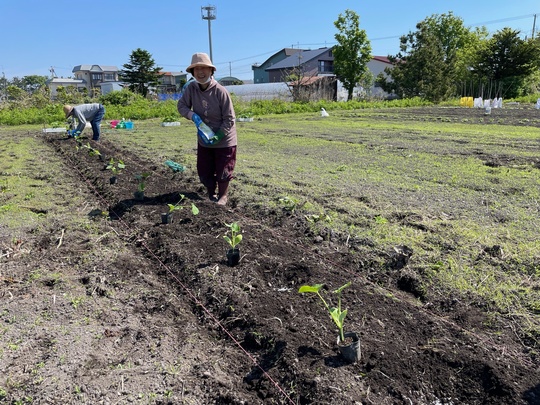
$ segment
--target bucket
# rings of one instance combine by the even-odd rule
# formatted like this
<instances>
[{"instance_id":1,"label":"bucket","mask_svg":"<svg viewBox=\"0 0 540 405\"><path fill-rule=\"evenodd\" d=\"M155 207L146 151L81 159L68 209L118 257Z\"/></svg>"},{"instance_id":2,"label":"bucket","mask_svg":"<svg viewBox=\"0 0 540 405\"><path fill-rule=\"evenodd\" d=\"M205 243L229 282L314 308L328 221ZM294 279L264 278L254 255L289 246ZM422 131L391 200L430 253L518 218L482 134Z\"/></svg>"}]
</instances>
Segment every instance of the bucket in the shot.
<instances>
[{"instance_id":1,"label":"bucket","mask_svg":"<svg viewBox=\"0 0 540 405\"><path fill-rule=\"evenodd\" d=\"M119 121L118 120L114 120L110 122L111 128L116 128L116 124L117 125Z\"/></svg>"},{"instance_id":2,"label":"bucket","mask_svg":"<svg viewBox=\"0 0 540 405\"><path fill-rule=\"evenodd\" d=\"M125 129L133 129L134 125L134 123L130 121L126 121L128 122L125 122Z\"/></svg>"}]
</instances>

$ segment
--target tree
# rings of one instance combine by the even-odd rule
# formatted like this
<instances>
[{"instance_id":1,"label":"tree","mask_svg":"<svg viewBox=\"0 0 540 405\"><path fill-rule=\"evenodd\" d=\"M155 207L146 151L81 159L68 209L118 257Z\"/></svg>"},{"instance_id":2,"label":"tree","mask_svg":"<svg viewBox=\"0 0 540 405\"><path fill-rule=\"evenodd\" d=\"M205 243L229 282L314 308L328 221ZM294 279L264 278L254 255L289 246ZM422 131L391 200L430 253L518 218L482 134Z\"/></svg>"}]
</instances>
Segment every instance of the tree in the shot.
<instances>
[{"instance_id":1,"label":"tree","mask_svg":"<svg viewBox=\"0 0 540 405\"><path fill-rule=\"evenodd\" d=\"M479 51L476 62L473 66L474 72L480 80L493 83L504 91L506 97L514 97L520 95L523 91L523 86L527 78L537 71L540 63L540 45L538 41L532 39L524 40L519 37L520 31L509 28L503 28L492 36Z\"/></svg>"},{"instance_id":2,"label":"tree","mask_svg":"<svg viewBox=\"0 0 540 405\"><path fill-rule=\"evenodd\" d=\"M419 96L428 100L436 102L455 95L458 76L458 62L460 54L460 50L467 49L476 37L470 30L463 25L463 20L450 12L447 14L433 15L418 23L415 32L410 32L400 38L400 52L396 55L388 56L394 68L384 70L388 77L379 74L377 81L385 91L395 93L402 97L410 97Z\"/></svg>"},{"instance_id":3,"label":"tree","mask_svg":"<svg viewBox=\"0 0 540 405\"><path fill-rule=\"evenodd\" d=\"M337 43L332 50L334 58L334 72L336 76L343 84L348 93L348 100L352 100L353 90L357 83L363 80L368 72L367 64L371 59L371 46L365 31L359 28L359 17L354 11L347 9L344 15L340 14L334 24L339 32L335 36Z\"/></svg>"},{"instance_id":4,"label":"tree","mask_svg":"<svg viewBox=\"0 0 540 405\"><path fill-rule=\"evenodd\" d=\"M22 88L28 92L28 93L32 94L43 86L44 86L47 80L47 76L34 75L30 75L28 76L24 76L22 79Z\"/></svg>"},{"instance_id":5,"label":"tree","mask_svg":"<svg viewBox=\"0 0 540 405\"><path fill-rule=\"evenodd\" d=\"M160 76L161 67L157 67L151 55L148 51L138 48L130 54L130 62L123 65L124 69L120 71L120 78L129 84L129 89L134 92L146 97L149 91L149 88L158 84L158 80Z\"/></svg>"}]
</instances>

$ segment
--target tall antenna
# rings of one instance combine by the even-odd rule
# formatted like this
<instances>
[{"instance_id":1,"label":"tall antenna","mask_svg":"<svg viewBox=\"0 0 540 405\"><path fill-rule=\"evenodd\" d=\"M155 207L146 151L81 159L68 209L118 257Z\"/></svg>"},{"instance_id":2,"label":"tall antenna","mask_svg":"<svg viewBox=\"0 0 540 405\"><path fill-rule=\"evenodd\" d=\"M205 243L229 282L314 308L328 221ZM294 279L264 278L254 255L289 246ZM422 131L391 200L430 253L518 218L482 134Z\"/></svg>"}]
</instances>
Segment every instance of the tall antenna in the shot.
<instances>
[{"instance_id":1,"label":"tall antenna","mask_svg":"<svg viewBox=\"0 0 540 405\"><path fill-rule=\"evenodd\" d=\"M208 21L209 46L210 58L210 59L213 64L212 46L211 25L211 21L216 19L216 7L211 5L207 5L209 6L205 6L201 7L202 20L203 19ZM203 13L206 12L206 14Z\"/></svg>"},{"instance_id":2,"label":"tall antenna","mask_svg":"<svg viewBox=\"0 0 540 405\"><path fill-rule=\"evenodd\" d=\"M53 66L51 66L49 70L51 74L51 78L53 78L53 79L57 77Z\"/></svg>"}]
</instances>

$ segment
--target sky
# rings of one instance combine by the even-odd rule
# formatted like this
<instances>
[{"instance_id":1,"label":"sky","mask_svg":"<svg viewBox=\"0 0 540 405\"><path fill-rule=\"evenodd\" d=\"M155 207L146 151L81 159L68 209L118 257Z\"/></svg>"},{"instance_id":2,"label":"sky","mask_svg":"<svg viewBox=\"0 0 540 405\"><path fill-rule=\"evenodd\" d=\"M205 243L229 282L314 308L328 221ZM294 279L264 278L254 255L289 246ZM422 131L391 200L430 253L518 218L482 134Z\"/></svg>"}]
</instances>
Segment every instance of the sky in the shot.
<instances>
[{"instance_id":1,"label":"sky","mask_svg":"<svg viewBox=\"0 0 540 405\"><path fill-rule=\"evenodd\" d=\"M360 16L360 28L366 31L374 56L396 55L399 50L399 37L415 30L417 23L432 15L453 12L454 16L462 18L466 27L485 26L491 34L507 26L520 31L523 38L539 32L540 2L536 0L387 0L378 1L318 0L214 0L208 1L188 0L95 0L90 1L64 0L0 0L0 74L8 79L30 75L50 76L53 69L57 77L73 77L72 68L82 64L114 66L121 70L133 51L140 48L149 52L157 65L165 71L185 72L193 54L200 51L211 55L217 70L215 77L233 76L243 80L253 79L252 65L262 63L275 53L284 48L316 49L336 45L334 21L349 8ZM208 14L202 7L214 7L215 19L210 21L202 18Z\"/></svg>"}]
</instances>

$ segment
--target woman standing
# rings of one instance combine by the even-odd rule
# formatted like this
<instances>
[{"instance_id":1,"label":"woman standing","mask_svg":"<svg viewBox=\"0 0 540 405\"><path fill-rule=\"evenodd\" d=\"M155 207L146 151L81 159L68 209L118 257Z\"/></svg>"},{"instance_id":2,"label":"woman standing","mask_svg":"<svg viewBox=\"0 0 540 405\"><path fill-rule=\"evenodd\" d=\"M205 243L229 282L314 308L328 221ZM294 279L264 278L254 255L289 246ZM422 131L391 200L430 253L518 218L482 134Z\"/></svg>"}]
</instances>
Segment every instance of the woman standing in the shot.
<instances>
[{"instance_id":1,"label":"woman standing","mask_svg":"<svg viewBox=\"0 0 540 405\"><path fill-rule=\"evenodd\" d=\"M186 69L195 79L185 88L177 106L179 113L196 124L198 136L197 163L197 171L201 182L206 188L210 199L220 205L225 205L228 200L228 193L229 183L233 176L236 161L237 137L235 122L235 114L231 98L227 90L214 79L213 74L217 70L206 53L197 53L192 56L191 65Z\"/></svg>"}]
</instances>

